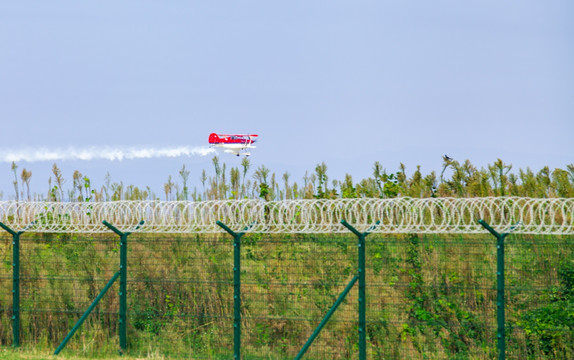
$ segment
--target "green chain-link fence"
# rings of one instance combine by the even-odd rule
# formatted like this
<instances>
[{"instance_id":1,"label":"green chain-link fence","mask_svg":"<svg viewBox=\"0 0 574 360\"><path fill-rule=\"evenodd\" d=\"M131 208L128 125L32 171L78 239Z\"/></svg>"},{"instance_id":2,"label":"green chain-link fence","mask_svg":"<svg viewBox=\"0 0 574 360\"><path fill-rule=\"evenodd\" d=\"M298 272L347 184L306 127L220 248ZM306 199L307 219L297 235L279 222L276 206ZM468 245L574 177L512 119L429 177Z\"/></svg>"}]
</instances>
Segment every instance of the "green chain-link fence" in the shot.
<instances>
[{"instance_id":1,"label":"green chain-link fence","mask_svg":"<svg viewBox=\"0 0 574 360\"><path fill-rule=\"evenodd\" d=\"M374 233L366 237L366 354L368 359L492 359L499 357L497 342L497 239L485 231L485 235L385 235ZM211 235L154 235L133 233L128 237L127 298L127 352L134 355L218 359L229 359L234 357L234 239L227 234ZM358 273L357 239L356 235L277 235L246 233L241 239L241 359L294 359L346 287ZM20 345L55 350L119 268L120 260L119 237L111 232L104 235L23 233L20 237ZM574 238L565 236L531 236L510 234L505 240L506 359L574 359ZM358 287L356 283L302 357L306 359L359 359ZM84 355L115 354L119 351L119 282L115 282L62 352ZM5 232L1 235L0 312L0 345L13 345L13 287L12 236Z\"/></svg>"}]
</instances>

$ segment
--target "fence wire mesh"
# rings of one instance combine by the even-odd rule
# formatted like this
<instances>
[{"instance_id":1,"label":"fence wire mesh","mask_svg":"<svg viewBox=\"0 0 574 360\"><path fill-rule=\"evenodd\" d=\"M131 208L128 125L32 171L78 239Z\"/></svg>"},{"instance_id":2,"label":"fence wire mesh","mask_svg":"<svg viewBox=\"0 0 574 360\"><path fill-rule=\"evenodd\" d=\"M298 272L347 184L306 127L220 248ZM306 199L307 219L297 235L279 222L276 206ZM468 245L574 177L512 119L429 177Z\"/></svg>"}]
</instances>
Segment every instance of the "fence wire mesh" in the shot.
<instances>
[{"instance_id":1,"label":"fence wire mesh","mask_svg":"<svg viewBox=\"0 0 574 360\"><path fill-rule=\"evenodd\" d=\"M497 357L496 239L489 235L397 235L371 234L366 238L367 274L367 359L492 359ZM206 359L233 359L233 238L226 234L202 235L135 234L128 236L128 353L137 356ZM357 237L353 235L284 235L248 233L241 240L241 332L241 354L243 359L293 359L357 272ZM119 268L119 238L114 234L24 234L20 236L21 341L23 345L55 349ZM574 358L573 320L574 298L574 249L572 237L511 235L506 238L506 358L511 359L557 359ZM358 359L358 297L356 284L305 354L304 359ZM118 352L118 282L111 288L63 351L85 355L114 354ZM12 341L12 236L2 235L0 253L2 268L0 275L0 345L9 346Z\"/></svg>"},{"instance_id":2,"label":"fence wire mesh","mask_svg":"<svg viewBox=\"0 0 574 360\"><path fill-rule=\"evenodd\" d=\"M0 234L0 257L1 261L0 284L0 345L4 346L12 344L11 315L12 317L12 236L3 231Z\"/></svg>"}]
</instances>

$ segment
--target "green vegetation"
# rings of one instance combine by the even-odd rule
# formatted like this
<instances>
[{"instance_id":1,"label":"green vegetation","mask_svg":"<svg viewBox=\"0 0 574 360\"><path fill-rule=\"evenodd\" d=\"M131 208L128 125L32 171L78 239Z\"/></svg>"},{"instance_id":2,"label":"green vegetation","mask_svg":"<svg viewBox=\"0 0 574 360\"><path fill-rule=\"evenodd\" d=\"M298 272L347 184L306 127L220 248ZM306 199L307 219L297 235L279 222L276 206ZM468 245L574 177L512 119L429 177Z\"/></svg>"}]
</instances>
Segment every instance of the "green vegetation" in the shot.
<instances>
[{"instance_id":1,"label":"green vegetation","mask_svg":"<svg viewBox=\"0 0 574 360\"><path fill-rule=\"evenodd\" d=\"M405 165L401 163L397 172L387 172L379 162L374 162L372 176L355 182L351 174L346 174L344 180L329 179L327 165L323 162L317 165L313 172L305 174L302 183L290 182L290 175L287 171L280 178L263 164L250 173L251 165L248 158L243 159L240 167L229 167L216 156L212 158L213 176L203 169L199 178L202 188L188 187L190 176L198 176L183 165L179 173L180 182L169 175L161 196L156 195L149 186L144 189L121 182L112 182L110 174L106 175L103 186L92 184L89 178L76 170L72 177L71 188L65 189L67 181L56 163L52 169L53 176L48 179L49 189L47 194L38 193L31 195L30 185L32 172L24 168L18 177L18 165L12 163L13 181L16 200L81 201L145 200L155 199L174 200L209 200L259 198L268 200L330 198L355 198L359 197L390 198L400 196L419 197L463 197L516 196L541 198L574 196L574 164L567 165L566 170L543 168L536 172L529 168L512 173L512 166L499 159L487 168L478 169L467 160L462 163L445 157L439 177L433 170L425 176L418 165L412 176L408 177Z\"/></svg>"},{"instance_id":2,"label":"green vegetation","mask_svg":"<svg viewBox=\"0 0 574 360\"><path fill-rule=\"evenodd\" d=\"M560 358L574 358L574 349L570 346L574 341L574 262L571 260L566 260L559 264L557 272L559 280L559 286L552 287L539 296L538 302L540 306L529 311L524 314L518 324L524 328L531 353L540 351L547 355L551 355Z\"/></svg>"},{"instance_id":3,"label":"green vegetation","mask_svg":"<svg viewBox=\"0 0 574 360\"><path fill-rule=\"evenodd\" d=\"M0 348L0 360L73 360L86 359L86 356L79 356L75 354L67 354L63 355L61 354L57 356L53 355L53 351L49 351L48 349L41 350L31 347L24 347L16 349L9 347ZM107 354L99 357L95 356L89 358L97 359L116 360L133 360L142 359L142 357L123 356L117 355ZM162 360L168 358L155 354L149 354L145 359L156 360Z\"/></svg>"},{"instance_id":4,"label":"green vegetation","mask_svg":"<svg viewBox=\"0 0 574 360\"><path fill-rule=\"evenodd\" d=\"M491 236L428 236L406 235L387 236L374 233L367 238L367 322L369 359L488 359L496 358L496 240ZM128 358L179 358L231 359L233 350L233 249L231 236L221 235L148 235L133 233L128 240ZM273 235L248 233L242 239L242 354L245 359L286 359L294 357L356 271L357 265L356 237L352 235ZM118 238L114 235L26 234L21 237L22 331L21 340L23 347L44 355L53 351L116 270L119 263ZM574 355L573 320L574 249L571 237L542 237L511 235L506 239L507 359L566 359ZM115 284L62 353L62 357L103 358L118 355L118 288ZM357 290L353 289L306 354L306 359L347 359L357 357ZM11 245L9 236L0 237L0 344L4 347L11 345Z\"/></svg>"},{"instance_id":5,"label":"green vegetation","mask_svg":"<svg viewBox=\"0 0 574 360\"><path fill-rule=\"evenodd\" d=\"M481 236L371 235L367 242L367 308L368 358L373 359L488 359L496 358L496 251L494 238ZM128 352L125 358L165 358L178 357L229 359L233 350L233 263L231 239L223 235L152 235L132 234L129 239L128 270ZM242 354L245 359L285 359L294 357L356 271L356 240L353 236L248 234L242 240ZM201 189L188 187L191 171L182 166L178 182L170 175L163 187L165 200L203 200L257 198L270 200L351 198L524 196L529 197L574 197L574 165L567 165L567 170L543 168L537 172L527 169L511 174L512 167L500 160L480 171L468 162L445 159L441 173L422 174L419 166L410 178L403 163L397 172L388 173L379 162L374 163L372 177L355 182L349 173L343 181L329 179L327 164L321 163L298 184L285 172L279 182L275 173L263 165L254 170L246 157L239 168L229 168L216 157L212 159L214 174L201 170ZM21 280L22 350L6 351L11 342L11 240L5 232L0 237L0 359L44 358L55 349L119 266L118 239L113 235L23 234L21 240ZM573 238L510 235L507 239L507 288L507 359L574 359L574 255ZM47 195L31 193L32 172L13 164L15 200L83 201L142 200L159 198L150 190L111 181L109 174L101 187L76 170L70 187L55 163ZM118 355L118 296L116 283L61 354L65 358L107 358ZM304 357L310 359L344 359L357 357L357 294L352 290Z\"/></svg>"}]
</instances>

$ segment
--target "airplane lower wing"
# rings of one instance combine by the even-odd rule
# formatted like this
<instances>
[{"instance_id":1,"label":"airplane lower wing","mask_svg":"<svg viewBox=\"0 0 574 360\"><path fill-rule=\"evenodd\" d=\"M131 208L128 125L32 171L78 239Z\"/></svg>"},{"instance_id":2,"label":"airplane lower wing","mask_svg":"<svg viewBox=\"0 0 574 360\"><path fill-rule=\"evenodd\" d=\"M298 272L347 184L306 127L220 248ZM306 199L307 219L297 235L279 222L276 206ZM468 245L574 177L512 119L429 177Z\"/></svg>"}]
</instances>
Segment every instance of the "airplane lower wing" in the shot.
<instances>
[{"instance_id":1,"label":"airplane lower wing","mask_svg":"<svg viewBox=\"0 0 574 360\"><path fill-rule=\"evenodd\" d=\"M237 156L240 156L241 154L241 149L228 149L224 150L224 152L233 154Z\"/></svg>"}]
</instances>

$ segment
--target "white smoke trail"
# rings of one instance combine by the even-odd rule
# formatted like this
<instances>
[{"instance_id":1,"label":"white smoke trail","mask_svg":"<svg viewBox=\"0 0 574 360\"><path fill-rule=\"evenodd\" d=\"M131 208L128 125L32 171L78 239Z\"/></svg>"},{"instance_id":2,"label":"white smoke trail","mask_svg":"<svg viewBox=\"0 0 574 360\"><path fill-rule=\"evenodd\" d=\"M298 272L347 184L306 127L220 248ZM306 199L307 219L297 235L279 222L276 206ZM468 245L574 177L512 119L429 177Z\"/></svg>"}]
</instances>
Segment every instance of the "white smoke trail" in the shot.
<instances>
[{"instance_id":1,"label":"white smoke trail","mask_svg":"<svg viewBox=\"0 0 574 360\"><path fill-rule=\"evenodd\" d=\"M93 146L86 148L76 148L72 147L57 149L46 149L46 148L11 150L0 149L0 162L17 162L21 161L32 162L46 161L67 160L102 160L119 161L133 159L141 159L165 157L196 156L205 156L216 152L213 148L207 147L199 147L181 146L157 148L153 147L115 147L105 146L99 147Z\"/></svg>"}]
</instances>

